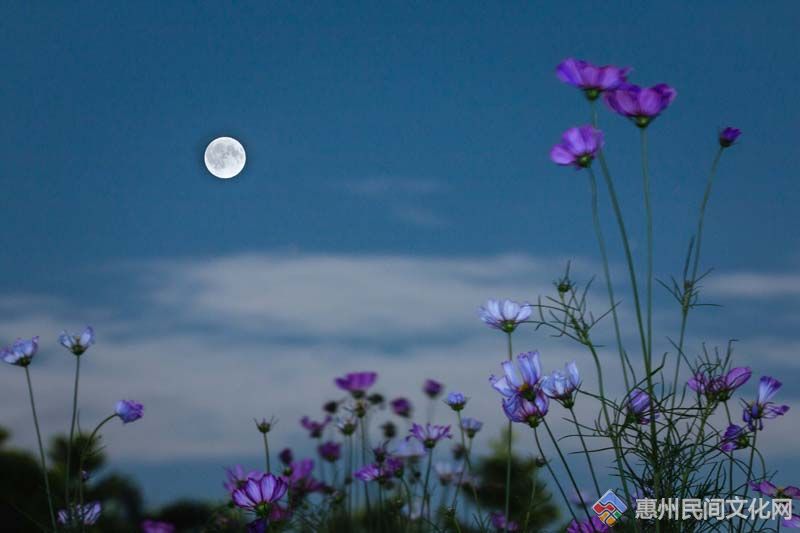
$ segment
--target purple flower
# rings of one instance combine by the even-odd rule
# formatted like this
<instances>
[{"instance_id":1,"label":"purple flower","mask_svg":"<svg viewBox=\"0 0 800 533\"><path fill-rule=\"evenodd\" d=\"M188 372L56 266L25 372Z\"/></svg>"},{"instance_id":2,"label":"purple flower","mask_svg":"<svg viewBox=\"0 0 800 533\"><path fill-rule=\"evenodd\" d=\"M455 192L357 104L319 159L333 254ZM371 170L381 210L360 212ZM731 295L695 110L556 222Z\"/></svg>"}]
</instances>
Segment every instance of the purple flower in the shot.
<instances>
[{"instance_id":1,"label":"purple flower","mask_svg":"<svg viewBox=\"0 0 800 533\"><path fill-rule=\"evenodd\" d=\"M382 483L395 476L402 471L403 465L401 459L389 457L385 462L379 464L375 463L369 464L355 471L353 475L358 479L365 482L376 481Z\"/></svg>"},{"instance_id":2,"label":"purple flower","mask_svg":"<svg viewBox=\"0 0 800 533\"><path fill-rule=\"evenodd\" d=\"M735 450L742 449L749 447L749 439L745 428L737 425L730 425L723 436L719 446L722 451L729 453Z\"/></svg>"},{"instance_id":3,"label":"purple flower","mask_svg":"<svg viewBox=\"0 0 800 533\"><path fill-rule=\"evenodd\" d=\"M494 528L495 528L499 531L511 531L511 532L519 530L519 526L517 522L511 520L507 520L504 514L500 511L492 513L491 518L491 522Z\"/></svg>"},{"instance_id":4,"label":"purple flower","mask_svg":"<svg viewBox=\"0 0 800 533\"><path fill-rule=\"evenodd\" d=\"M541 388L548 397L557 401L567 408L571 408L574 404L581 381L578 369L575 360L565 365L565 371L563 372L556 370L549 375L542 378L541 384Z\"/></svg>"},{"instance_id":5,"label":"purple flower","mask_svg":"<svg viewBox=\"0 0 800 533\"><path fill-rule=\"evenodd\" d=\"M656 117L670 105L675 98L677 93L674 88L662 83L651 87L644 88L631 84L624 84L613 91L609 91L604 94L607 105L614 111L633 120L638 127L644 128Z\"/></svg>"},{"instance_id":6,"label":"purple flower","mask_svg":"<svg viewBox=\"0 0 800 533\"><path fill-rule=\"evenodd\" d=\"M145 520L141 523L142 533L175 533L175 526L170 523L151 520Z\"/></svg>"},{"instance_id":7,"label":"purple flower","mask_svg":"<svg viewBox=\"0 0 800 533\"><path fill-rule=\"evenodd\" d=\"M789 405L778 405L770 401L781 387L782 383L776 379L764 375L760 380L757 400L752 402L743 401L745 407L743 413L743 419L749 426L754 431L763 429L763 419L773 419L786 413L789 409Z\"/></svg>"},{"instance_id":8,"label":"purple flower","mask_svg":"<svg viewBox=\"0 0 800 533\"><path fill-rule=\"evenodd\" d=\"M291 497L293 501L303 498L308 493L320 491L324 486L321 482L313 478L314 461L310 459L305 459L292 463L287 469L289 474L282 477L288 484L291 489Z\"/></svg>"},{"instance_id":9,"label":"purple flower","mask_svg":"<svg viewBox=\"0 0 800 533\"><path fill-rule=\"evenodd\" d=\"M411 403L408 399L403 397L399 397L391 401L390 404L392 411L398 416L406 418L410 418L412 413L413 408Z\"/></svg>"},{"instance_id":10,"label":"purple flower","mask_svg":"<svg viewBox=\"0 0 800 533\"><path fill-rule=\"evenodd\" d=\"M791 518L782 520L782 527L794 529L800 529L800 515L792 514Z\"/></svg>"},{"instance_id":11,"label":"purple flower","mask_svg":"<svg viewBox=\"0 0 800 533\"><path fill-rule=\"evenodd\" d=\"M441 484L445 486L450 485L453 481L457 481L463 474L464 466L459 464L455 464L448 462L437 462L434 466L437 476Z\"/></svg>"},{"instance_id":12,"label":"purple flower","mask_svg":"<svg viewBox=\"0 0 800 533\"><path fill-rule=\"evenodd\" d=\"M11 347L6 347L0 350L0 356L6 363L18 366L25 367L29 365L38 350L38 335L28 339L17 339Z\"/></svg>"},{"instance_id":13,"label":"purple flower","mask_svg":"<svg viewBox=\"0 0 800 533\"><path fill-rule=\"evenodd\" d=\"M610 532L611 528L603 523L598 517L594 516L589 520L578 522L574 520L570 523L565 533L603 533Z\"/></svg>"},{"instance_id":14,"label":"purple flower","mask_svg":"<svg viewBox=\"0 0 800 533\"><path fill-rule=\"evenodd\" d=\"M450 392L445 400L445 403L450 406L452 410L458 412L462 410L465 406L468 400L469 399L459 392Z\"/></svg>"},{"instance_id":15,"label":"purple flower","mask_svg":"<svg viewBox=\"0 0 800 533\"><path fill-rule=\"evenodd\" d=\"M461 420L461 427L463 431L464 431L468 438L473 438L479 432L483 425L483 423L475 418L466 417Z\"/></svg>"},{"instance_id":16,"label":"purple flower","mask_svg":"<svg viewBox=\"0 0 800 533\"><path fill-rule=\"evenodd\" d=\"M321 458L331 463L335 462L340 459L341 453L341 445L338 443L332 441L328 441L318 446L318 452Z\"/></svg>"},{"instance_id":17,"label":"purple flower","mask_svg":"<svg viewBox=\"0 0 800 533\"><path fill-rule=\"evenodd\" d=\"M400 458L415 459L426 456L426 451L422 443L415 439L410 440L406 439L398 443L393 455Z\"/></svg>"},{"instance_id":18,"label":"purple flower","mask_svg":"<svg viewBox=\"0 0 800 533\"><path fill-rule=\"evenodd\" d=\"M444 387L442 383L432 379L427 379L423 386L423 391L429 398L434 399L438 397L442 392Z\"/></svg>"},{"instance_id":19,"label":"purple flower","mask_svg":"<svg viewBox=\"0 0 800 533\"><path fill-rule=\"evenodd\" d=\"M284 448L279 454L279 460L285 465L290 465L293 461L293 451L289 448Z\"/></svg>"},{"instance_id":20,"label":"purple flower","mask_svg":"<svg viewBox=\"0 0 800 533\"><path fill-rule=\"evenodd\" d=\"M116 415L120 417L124 424L131 423L143 417L143 405L137 402L130 400L121 400L116 404L115 411Z\"/></svg>"},{"instance_id":21,"label":"purple flower","mask_svg":"<svg viewBox=\"0 0 800 533\"><path fill-rule=\"evenodd\" d=\"M92 525L96 523L99 518L101 511L101 506L100 502L91 502L81 506L72 506L69 510L63 509L58 511L57 516L59 524L66 525Z\"/></svg>"},{"instance_id":22,"label":"purple flower","mask_svg":"<svg viewBox=\"0 0 800 533\"><path fill-rule=\"evenodd\" d=\"M542 418L546 415L549 409L549 401L546 395L542 391L538 391L535 396L533 402L520 396L503 399L502 408L509 420L516 423L524 423L533 428L537 427Z\"/></svg>"},{"instance_id":23,"label":"purple flower","mask_svg":"<svg viewBox=\"0 0 800 533\"><path fill-rule=\"evenodd\" d=\"M722 148L726 148L732 146L736 141L741 134L741 130L737 128L731 127L725 127L719 134L719 143Z\"/></svg>"},{"instance_id":24,"label":"purple flower","mask_svg":"<svg viewBox=\"0 0 800 533\"><path fill-rule=\"evenodd\" d=\"M618 67L610 65L596 66L584 61L572 58L568 58L558 65L556 69L556 75L563 82L583 90L588 100L595 100L602 92L615 89L626 82L626 75L632 70L628 67Z\"/></svg>"},{"instance_id":25,"label":"purple flower","mask_svg":"<svg viewBox=\"0 0 800 533\"><path fill-rule=\"evenodd\" d=\"M637 388L631 392L627 400L628 418L640 424L646 424L650 423L651 399L646 391ZM658 418L658 414L656 414L654 418Z\"/></svg>"},{"instance_id":26,"label":"purple flower","mask_svg":"<svg viewBox=\"0 0 800 533\"><path fill-rule=\"evenodd\" d=\"M538 351L518 354L517 358L518 366L514 365L512 361L505 361L501 363L505 375L499 378L493 375L489 379L492 386L506 398L512 398L516 396L520 396L532 401L540 387L539 381L541 374L541 370Z\"/></svg>"},{"instance_id":27,"label":"purple flower","mask_svg":"<svg viewBox=\"0 0 800 533\"><path fill-rule=\"evenodd\" d=\"M63 346L71 351L74 355L79 356L83 354L95 341L95 336L93 328L91 326L87 326L82 333L78 335L72 335L65 331L62 332L59 337L59 341Z\"/></svg>"},{"instance_id":28,"label":"purple flower","mask_svg":"<svg viewBox=\"0 0 800 533\"><path fill-rule=\"evenodd\" d=\"M374 384L377 378L377 373L373 372L354 372L346 374L344 377L335 378L335 384L341 389L347 391L355 398L360 398L364 396L366 391Z\"/></svg>"},{"instance_id":29,"label":"purple flower","mask_svg":"<svg viewBox=\"0 0 800 533\"><path fill-rule=\"evenodd\" d=\"M303 428L309 431L309 436L312 438L320 438L326 426L330 423L332 419L330 415L327 415L322 421L318 422L311 419L307 416L303 417L300 422Z\"/></svg>"},{"instance_id":30,"label":"purple flower","mask_svg":"<svg viewBox=\"0 0 800 533\"><path fill-rule=\"evenodd\" d=\"M760 482L751 481L750 486L752 489L760 493L775 499L795 499L800 500L800 488L793 486L779 487L768 481L765 480Z\"/></svg>"},{"instance_id":31,"label":"purple flower","mask_svg":"<svg viewBox=\"0 0 800 533\"><path fill-rule=\"evenodd\" d=\"M525 321L531 314L531 306L526 303L520 304L512 300L499 300L489 299L486 304L479 309L479 315L482 321L491 327L507 333L513 332L519 324Z\"/></svg>"},{"instance_id":32,"label":"purple flower","mask_svg":"<svg viewBox=\"0 0 800 533\"><path fill-rule=\"evenodd\" d=\"M280 512L277 503L286 493L288 489L288 485L284 479L268 474L264 474L259 478L248 479L244 486L235 490L232 495L232 499L236 506L250 511L256 514L260 519L267 519L275 516L276 512Z\"/></svg>"},{"instance_id":33,"label":"purple flower","mask_svg":"<svg viewBox=\"0 0 800 533\"><path fill-rule=\"evenodd\" d=\"M407 438L414 437L428 449L432 449L441 440L445 438L452 438L452 435L450 431L450 426L434 425L428 423L424 426L414 423L410 431L411 435Z\"/></svg>"},{"instance_id":34,"label":"purple flower","mask_svg":"<svg viewBox=\"0 0 800 533\"><path fill-rule=\"evenodd\" d=\"M687 381L687 386L694 391L707 397L709 401L726 401L730 399L734 391L748 381L751 376L751 369L748 367L737 367L732 369L725 374L720 376L712 376L708 373L698 372L691 378Z\"/></svg>"},{"instance_id":35,"label":"purple flower","mask_svg":"<svg viewBox=\"0 0 800 533\"><path fill-rule=\"evenodd\" d=\"M249 479L258 479L263 474L254 470L246 473L241 465L237 465L234 467L225 469L227 480L223 485L229 493L233 493L235 490L243 487Z\"/></svg>"},{"instance_id":36,"label":"purple flower","mask_svg":"<svg viewBox=\"0 0 800 533\"><path fill-rule=\"evenodd\" d=\"M584 126L574 127L569 129L564 132L560 143L554 145L550 152L550 157L552 161L559 165L576 167L577 169L589 167L596 154L602 147L604 143L604 137L602 132L590 125L582 125Z\"/></svg>"}]
</instances>

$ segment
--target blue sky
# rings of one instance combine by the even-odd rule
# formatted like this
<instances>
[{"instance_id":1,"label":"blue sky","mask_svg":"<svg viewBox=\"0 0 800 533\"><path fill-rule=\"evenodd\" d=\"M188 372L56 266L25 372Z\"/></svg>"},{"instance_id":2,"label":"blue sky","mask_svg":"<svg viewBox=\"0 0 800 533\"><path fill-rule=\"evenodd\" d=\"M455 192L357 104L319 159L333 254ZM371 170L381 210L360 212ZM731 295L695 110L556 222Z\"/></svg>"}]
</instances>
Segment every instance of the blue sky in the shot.
<instances>
[{"instance_id":1,"label":"blue sky","mask_svg":"<svg viewBox=\"0 0 800 533\"><path fill-rule=\"evenodd\" d=\"M83 414L98 416L121 392L147 400L149 415L140 427L109 434L112 457L147 485L149 502L216 490L221 464L258 459L249 419L267 409L281 418L287 442L299 442L294 415L318 407L334 372L369 365L386 374L385 388L400 393L405 382L419 383L428 373L484 397L481 415L496 416L484 379L497 365L498 341L474 322L474 308L489 296L535 299L572 256L585 277L598 272L585 174L552 166L546 154L565 128L588 121L588 110L580 94L556 80L553 67L566 56L635 67L632 80L646 85L665 81L679 90L675 103L650 129L658 276L679 272L719 127L733 124L745 130L740 144L725 154L709 213L703 263L716 269L707 287L723 308L703 312L689 332L694 346L739 338L743 361L796 382L800 236L792 230L800 194L796 168L796 129L800 119L795 44L800 9L787 0L759 8L748 2L597 6L589 2L534 4L305 3L293 5L253 3L16 4L0 20L2 63L0 150L5 229L0 238L6 257L0 268L3 343L19 335L50 335L39 369L50 430L58 430L72 362L52 342L60 328L95 324L100 339L88 362ZM599 121L607 136L607 152L629 219L642 220L637 130L603 109ZM248 163L242 175L228 182L212 178L201 165L204 146L219 134L237 137L247 149ZM13 427L18 444L31 443L26 408L3 402L0 423ZM548 347L552 365L561 364L576 348L529 334L525 348ZM675 309L659 294L661 338L673 333ZM8 368L2 378L4 396L23 390ZM796 435L793 410L777 436ZM284 398L293 386L310 391L304 400ZM642 254L640 225L632 223L635 253ZM147 450L127 439L138 430L147 438ZM777 464L794 464L776 442ZM797 391L787 386L786 399L800 408ZM247 398L231 398L246 385ZM182 472L165 480L164 469Z\"/></svg>"}]
</instances>

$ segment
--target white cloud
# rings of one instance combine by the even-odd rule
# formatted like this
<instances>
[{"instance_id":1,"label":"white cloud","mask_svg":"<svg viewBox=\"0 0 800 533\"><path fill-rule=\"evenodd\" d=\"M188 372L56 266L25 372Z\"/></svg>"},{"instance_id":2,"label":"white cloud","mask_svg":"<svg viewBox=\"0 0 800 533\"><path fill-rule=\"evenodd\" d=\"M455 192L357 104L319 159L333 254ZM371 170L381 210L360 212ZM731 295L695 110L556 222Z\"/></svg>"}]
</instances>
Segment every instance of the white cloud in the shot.
<instances>
[{"instance_id":1,"label":"white cloud","mask_svg":"<svg viewBox=\"0 0 800 533\"><path fill-rule=\"evenodd\" d=\"M725 274L711 277L708 281L703 283L703 291L715 295L748 299L766 299L778 297L795 297L800 295L800 274L770 274L742 272L741 273Z\"/></svg>"}]
</instances>

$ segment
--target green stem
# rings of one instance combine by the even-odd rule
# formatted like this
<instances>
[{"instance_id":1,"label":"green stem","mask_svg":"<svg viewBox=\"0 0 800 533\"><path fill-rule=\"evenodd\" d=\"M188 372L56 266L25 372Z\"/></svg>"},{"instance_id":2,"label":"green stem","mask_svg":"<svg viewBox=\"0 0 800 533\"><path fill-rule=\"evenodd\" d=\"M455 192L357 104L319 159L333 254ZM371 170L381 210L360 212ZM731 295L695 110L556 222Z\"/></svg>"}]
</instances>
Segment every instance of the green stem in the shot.
<instances>
[{"instance_id":1,"label":"green stem","mask_svg":"<svg viewBox=\"0 0 800 533\"><path fill-rule=\"evenodd\" d=\"M367 462L366 460L367 448L366 425L366 416L361 419L360 427L361 431L362 445L362 466L366 466ZM369 490L368 486L366 482L363 483L364 489L364 493L366 505L367 518L371 513L371 509L369 495Z\"/></svg>"},{"instance_id":2,"label":"green stem","mask_svg":"<svg viewBox=\"0 0 800 533\"><path fill-rule=\"evenodd\" d=\"M267 472L269 475L271 472L271 468L269 448L268 439L267 433L263 433L263 439L265 450L265 456Z\"/></svg>"},{"instance_id":3,"label":"green stem","mask_svg":"<svg viewBox=\"0 0 800 533\"><path fill-rule=\"evenodd\" d=\"M698 432L698 439L694 442L690 452L689 458L687 459L682 481L681 486L681 496L685 498L688 488L688 479L690 472L694 470L693 463L696 450L698 445L702 443L704 437L705 423L712 410L711 405L707 405L701 416Z\"/></svg>"},{"instance_id":4,"label":"green stem","mask_svg":"<svg viewBox=\"0 0 800 533\"><path fill-rule=\"evenodd\" d=\"M598 498L602 495L589 452L587 447L573 406L570 406L569 410L571 414L586 458L597 494Z\"/></svg>"},{"instance_id":5,"label":"green stem","mask_svg":"<svg viewBox=\"0 0 800 533\"><path fill-rule=\"evenodd\" d=\"M572 473L568 463L565 458L545 418L542 418L542 421L566 471L575 491L576 495L580 497L581 492ZM591 521L591 517L586 506L581 506L585 513L588 521Z\"/></svg>"},{"instance_id":6,"label":"green stem","mask_svg":"<svg viewBox=\"0 0 800 533\"><path fill-rule=\"evenodd\" d=\"M427 507L428 522L430 522L430 498L428 492L430 474L431 472L432 462L433 448L428 449L428 461L425 478L423 490L423 494L421 514L425 512L425 508ZM420 529L422 524L422 519L419 523Z\"/></svg>"},{"instance_id":7,"label":"green stem","mask_svg":"<svg viewBox=\"0 0 800 533\"><path fill-rule=\"evenodd\" d=\"M512 452L513 434L513 423L509 420L508 424L506 470L505 491L504 511L505 513L505 524L503 529L504 533L507 533L510 520L509 514L510 510L511 473ZM508 361L512 361L513 357L512 335L509 331L507 334L507 353Z\"/></svg>"},{"instance_id":8,"label":"green stem","mask_svg":"<svg viewBox=\"0 0 800 533\"><path fill-rule=\"evenodd\" d=\"M468 463L468 459L466 459L459 475L458 483L455 489L451 507L455 516L456 506L462 483L465 470ZM462 419L460 411L456 411L459 426L461 445L465 455L467 452L464 430L462 426Z\"/></svg>"},{"instance_id":9,"label":"green stem","mask_svg":"<svg viewBox=\"0 0 800 533\"><path fill-rule=\"evenodd\" d=\"M57 531L54 509L45 457L44 448L42 442L36 407L35 406L34 395L28 366L24 366L25 372L34 423L39 451L41 465L48 503L51 524L54 532Z\"/></svg>"},{"instance_id":10,"label":"green stem","mask_svg":"<svg viewBox=\"0 0 800 533\"><path fill-rule=\"evenodd\" d=\"M72 413L69 437L67 444L66 469L65 474L65 504L69 510L70 496L69 498L70 490L71 460L72 454L72 445L74 437L74 431L76 423L77 411L77 404L79 385L80 366L81 358L80 356L76 356L76 368L74 384L72 408ZM78 474L80 477L80 472Z\"/></svg>"},{"instance_id":11,"label":"green stem","mask_svg":"<svg viewBox=\"0 0 800 533\"><path fill-rule=\"evenodd\" d=\"M537 428L533 428L535 440L540 454L544 463L555 483L565 503L570 514L575 521L579 522L572 508L571 504L564 491L548 460L544 453L538 437L538 433Z\"/></svg>"},{"instance_id":12,"label":"green stem","mask_svg":"<svg viewBox=\"0 0 800 533\"><path fill-rule=\"evenodd\" d=\"M746 499L749 492L749 484L751 480L752 473L752 469L754 458L755 453L757 436L758 430L756 429L753 433L753 440L751 444L751 447L748 465L748 471L746 479L745 478L743 499ZM741 531L743 527L744 523L744 519L741 519L737 531Z\"/></svg>"}]
</instances>

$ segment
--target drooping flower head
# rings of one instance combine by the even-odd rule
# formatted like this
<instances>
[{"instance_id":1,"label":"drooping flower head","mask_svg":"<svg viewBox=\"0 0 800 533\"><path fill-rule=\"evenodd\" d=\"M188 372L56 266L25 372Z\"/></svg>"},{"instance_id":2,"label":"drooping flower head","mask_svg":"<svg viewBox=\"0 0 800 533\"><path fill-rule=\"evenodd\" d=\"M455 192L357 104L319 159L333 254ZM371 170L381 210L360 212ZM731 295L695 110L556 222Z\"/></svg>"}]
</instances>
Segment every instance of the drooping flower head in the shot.
<instances>
[{"instance_id":1,"label":"drooping flower head","mask_svg":"<svg viewBox=\"0 0 800 533\"><path fill-rule=\"evenodd\" d=\"M507 520L506 516L501 512L498 511L491 514L491 521L492 525L497 531L502 532L508 531L511 532L519 530L519 524L512 520Z\"/></svg>"},{"instance_id":2,"label":"drooping flower head","mask_svg":"<svg viewBox=\"0 0 800 533\"><path fill-rule=\"evenodd\" d=\"M574 405L578 390L581 384L580 375L575 360L565 365L565 372L556 370L547 376L544 376L541 382L541 387L543 391L548 397L557 401L567 408L571 408Z\"/></svg>"},{"instance_id":3,"label":"drooping flower head","mask_svg":"<svg viewBox=\"0 0 800 533\"><path fill-rule=\"evenodd\" d=\"M741 134L741 130L737 128L731 127L727 127L720 131L719 136L719 143L722 148L726 148L732 146L736 141Z\"/></svg>"},{"instance_id":4,"label":"drooping flower head","mask_svg":"<svg viewBox=\"0 0 800 533\"><path fill-rule=\"evenodd\" d=\"M276 477L271 474L264 474L260 477L248 479L244 486L235 490L232 494L232 498L235 505L240 508L245 509L254 513L261 519L269 519L276 511L277 503L286 493L288 489L288 485L284 479Z\"/></svg>"},{"instance_id":5,"label":"drooping flower head","mask_svg":"<svg viewBox=\"0 0 800 533\"><path fill-rule=\"evenodd\" d=\"M412 404L408 399L403 397L399 397L391 401L390 404L392 411L398 416L406 418L410 418L413 410Z\"/></svg>"},{"instance_id":6,"label":"drooping flower head","mask_svg":"<svg viewBox=\"0 0 800 533\"><path fill-rule=\"evenodd\" d=\"M687 386L694 391L705 396L710 402L719 401L724 402L730 399L734 391L748 381L752 373L750 367L738 367L730 369L725 375L716 376L703 372L698 372L691 378L687 381Z\"/></svg>"},{"instance_id":7,"label":"drooping flower head","mask_svg":"<svg viewBox=\"0 0 800 533\"><path fill-rule=\"evenodd\" d=\"M613 530L599 519L597 516L593 516L590 520L586 520L579 522L575 520L572 521L567 528L566 533L605 533Z\"/></svg>"},{"instance_id":8,"label":"drooping flower head","mask_svg":"<svg viewBox=\"0 0 800 533\"><path fill-rule=\"evenodd\" d=\"M116 404L115 411L116 415L122 420L124 424L131 423L143 417L143 405L137 402L130 400L121 400Z\"/></svg>"},{"instance_id":9,"label":"drooping flower head","mask_svg":"<svg viewBox=\"0 0 800 533\"><path fill-rule=\"evenodd\" d=\"M175 533L175 527L173 524L165 522L150 520L145 520L141 523L142 533Z\"/></svg>"},{"instance_id":10,"label":"drooping flower head","mask_svg":"<svg viewBox=\"0 0 800 533\"><path fill-rule=\"evenodd\" d=\"M458 412L464 409L465 406L469 399L459 392L450 392L444 402L450 406L452 410Z\"/></svg>"},{"instance_id":11,"label":"drooping flower head","mask_svg":"<svg viewBox=\"0 0 800 533\"><path fill-rule=\"evenodd\" d=\"M789 405L777 405L771 400L783 384L776 379L768 376L763 376L760 380L757 400L750 402L743 401L745 407L743 413L743 419L749 426L754 431L763 429L763 419L773 419L786 413L789 409Z\"/></svg>"},{"instance_id":12,"label":"drooping flower head","mask_svg":"<svg viewBox=\"0 0 800 533\"><path fill-rule=\"evenodd\" d=\"M355 398L362 398L370 387L372 387L377 379L377 373L373 372L353 372L345 375L345 376L336 378L335 383L339 388L348 392Z\"/></svg>"},{"instance_id":13,"label":"drooping flower head","mask_svg":"<svg viewBox=\"0 0 800 533\"><path fill-rule=\"evenodd\" d=\"M445 438L449 439L453 437L450 431L450 426L434 425L428 423L424 426L414 423L410 431L410 436L422 443L425 448L430 449L434 448L439 441Z\"/></svg>"},{"instance_id":14,"label":"drooping flower head","mask_svg":"<svg viewBox=\"0 0 800 533\"><path fill-rule=\"evenodd\" d=\"M321 458L329 462L333 463L339 460L341 453L341 444L333 441L328 441L318 446L318 452Z\"/></svg>"},{"instance_id":15,"label":"drooping flower head","mask_svg":"<svg viewBox=\"0 0 800 533\"><path fill-rule=\"evenodd\" d=\"M225 468L227 481L223 483L223 485L227 491L232 494L235 490L244 486L249 479L260 478L262 473L255 471L246 472L241 465L237 465L232 468Z\"/></svg>"},{"instance_id":16,"label":"drooping flower head","mask_svg":"<svg viewBox=\"0 0 800 533\"><path fill-rule=\"evenodd\" d=\"M629 118L640 128L645 128L663 111L672 103L676 96L677 92L674 88L662 83L649 87L642 87L631 84L624 84L614 90L604 93L605 102L614 112Z\"/></svg>"},{"instance_id":17,"label":"drooping flower head","mask_svg":"<svg viewBox=\"0 0 800 533\"><path fill-rule=\"evenodd\" d=\"M426 379L423 385L423 392L431 399L435 399L441 394L444 389L444 385L440 382L433 379Z\"/></svg>"},{"instance_id":18,"label":"drooping flower head","mask_svg":"<svg viewBox=\"0 0 800 533\"><path fill-rule=\"evenodd\" d=\"M556 75L563 82L583 90L588 100L595 100L602 92L615 89L626 82L626 75L632 70L628 67L618 67L610 65L596 66L584 61L572 58L568 58L560 63L556 69Z\"/></svg>"},{"instance_id":19,"label":"drooping flower head","mask_svg":"<svg viewBox=\"0 0 800 533\"><path fill-rule=\"evenodd\" d=\"M747 448L750 444L749 438L745 427L734 425L729 425L721 439L719 447L724 452L729 453L735 450Z\"/></svg>"},{"instance_id":20,"label":"drooping flower head","mask_svg":"<svg viewBox=\"0 0 800 533\"><path fill-rule=\"evenodd\" d=\"M321 421L313 421L310 417L306 416L303 417L300 422L302 427L309 431L309 436L312 438L321 438L324 430L327 425L331 422L332 418L329 414Z\"/></svg>"},{"instance_id":21,"label":"drooping flower head","mask_svg":"<svg viewBox=\"0 0 800 533\"><path fill-rule=\"evenodd\" d=\"M83 354L95 341L95 336L93 328L87 325L83 332L78 335L73 335L65 331L60 334L59 339L60 344L71 351L74 355L79 356Z\"/></svg>"},{"instance_id":22,"label":"drooping flower head","mask_svg":"<svg viewBox=\"0 0 800 533\"><path fill-rule=\"evenodd\" d=\"M577 169L589 167L599 150L603 147L604 141L603 132L590 125L577 126L567 130L563 133L561 141L552 148L550 152L550 156L552 161L559 165L576 167Z\"/></svg>"},{"instance_id":23,"label":"drooping flower head","mask_svg":"<svg viewBox=\"0 0 800 533\"><path fill-rule=\"evenodd\" d=\"M519 324L523 322L529 318L531 314L531 306L526 303L520 304L512 300L499 300L489 299L484 306L480 307L479 314L481 320L489 326L507 333L513 332Z\"/></svg>"},{"instance_id":24,"label":"drooping flower head","mask_svg":"<svg viewBox=\"0 0 800 533\"><path fill-rule=\"evenodd\" d=\"M28 339L17 339L12 346L3 348L0 352L0 356L6 363L18 366L25 367L29 365L38 350L38 335Z\"/></svg>"},{"instance_id":25,"label":"drooping flower head","mask_svg":"<svg viewBox=\"0 0 800 533\"><path fill-rule=\"evenodd\" d=\"M800 488L793 486L780 487L766 480L760 482L752 481L750 483L750 487L754 490L771 498L776 499L791 499L800 500Z\"/></svg>"},{"instance_id":26,"label":"drooping flower head","mask_svg":"<svg viewBox=\"0 0 800 533\"><path fill-rule=\"evenodd\" d=\"M99 518L102 509L100 502L91 502L84 505L71 506L69 510L63 509L58 511L57 516L59 524L66 525L92 525L96 523Z\"/></svg>"},{"instance_id":27,"label":"drooping flower head","mask_svg":"<svg viewBox=\"0 0 800 533\"><path fill-rule=\"evenodd\" d=\"M468 438L474 438L477 433L482 429L483 423L475 418L466 417L461 420L461 427L463 431L464 431Z\"/></svg>"},{"instance_id":28,"label":"drooping flower head","mask_svg":"<svg viewBox=\"0 0 800 533\"><path fill-rule=\"evenodd\" d=\"M489 380L493 388L507 398L519 396L532 401L540 387L541 369L538 350L532 352L522 353L517 356L517 363L516 367L512 361L505 361L501 363L504 373L503 377L490 376Z\"/></svg>"},{"instance_id":29,"label":"drooping flower head","mask_svg":"<svg viewBox=\"0 0 800 533\"><path fill-rule=\"evenodd\" d=\"M631 392L627 400L628 419L634 421L639 424L646 424L650 423L651 399L648 393L641 389L637 388ZM654 418L658 418L658 414L656 414Z\"/></svg>"},{"instance_id":30,"label":"drooping flower head","mask_svg":"<svg viewBox=\"0 0 800 533\"><path fill-rule=\"evenodd\" d=\"M540 422L546 415L549 409L549 401L546 395L540 390L536 394L532 402L522 396L517 396L504 399L502 403L503 410L510 421L517 423L524 423L533 428L537 427Z\"/></svg>"}]
</instances>

